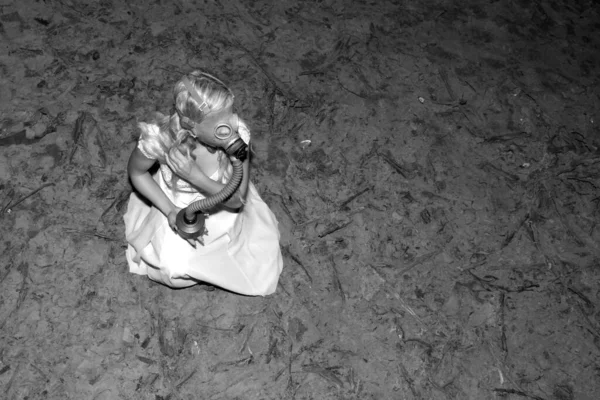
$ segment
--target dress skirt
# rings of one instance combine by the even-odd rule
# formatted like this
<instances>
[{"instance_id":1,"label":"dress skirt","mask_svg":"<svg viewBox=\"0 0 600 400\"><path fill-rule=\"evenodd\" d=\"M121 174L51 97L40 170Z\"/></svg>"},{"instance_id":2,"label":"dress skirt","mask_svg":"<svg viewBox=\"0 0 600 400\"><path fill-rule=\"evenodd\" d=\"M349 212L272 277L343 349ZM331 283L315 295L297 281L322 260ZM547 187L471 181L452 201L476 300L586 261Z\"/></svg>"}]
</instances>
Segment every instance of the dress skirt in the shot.
<instances>
[{"instance_id":1,"label":"dress skirt","mask_svg":"<svg viewBox=\"0 0 600 400\"><path fill-rule=\"evenodd\" d=\"M239 211L220 210L209 215L206 221L207 236L204 236L204 245L197 243L195 248L171 229L165 216L155 207L149 204L135 192L131 194L127 210L124 216L128 246L126 254L130 272L147 276L151 279L171 287L178 288L190 286L202 282L212 284L237 293L248 295L269 295L275 291L282 268L282 260L279 241L278 223L274 215L259 195L254 185L250 182L245 203ZM199 192L180 191L171 188L165 183L163 175L158 171L153 177L164 192L176 206L183 208L195 201L204 198Z\"/></svg>"}]
</instances>

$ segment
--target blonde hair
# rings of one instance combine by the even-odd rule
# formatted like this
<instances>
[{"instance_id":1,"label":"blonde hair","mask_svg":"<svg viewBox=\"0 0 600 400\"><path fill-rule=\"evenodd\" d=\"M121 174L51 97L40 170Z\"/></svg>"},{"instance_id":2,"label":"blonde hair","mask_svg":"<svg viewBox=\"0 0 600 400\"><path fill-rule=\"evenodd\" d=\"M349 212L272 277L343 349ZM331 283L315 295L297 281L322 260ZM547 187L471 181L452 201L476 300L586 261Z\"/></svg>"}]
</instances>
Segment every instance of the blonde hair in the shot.
<instances>
[{"instance_id":1,"label":"blonde hair","mask_svg":"<svg viewBox=\"0 0 600 400\"><path fill-rule=\"evenodd\" d=\"M170 116L158 113L150 120L150 124L158 126L158 129L150 129L149 124L143 123L138 124L141 132L140 141L143 145L144 154L157 160L162 164L166 164L166 156L172 148L178 147L182 153L190 156L197 143L189 130L182 127L180 117L186 117L199 124L205 117L208 112L216 112L232 105L235 97L232 92L222 81L207 73L200 71L194 71L178 80L173 89L174 108ZM216 149L219 153L219 180L231 173L231 164L221 149ZM195 94L191 94L188 89L191 85L195 91ZM202 99L205 104L199 104L196 99ZM173 173L173 179L179 179ZM187 85L183 82L187 79Z\"/></svg>"}]
</instances>

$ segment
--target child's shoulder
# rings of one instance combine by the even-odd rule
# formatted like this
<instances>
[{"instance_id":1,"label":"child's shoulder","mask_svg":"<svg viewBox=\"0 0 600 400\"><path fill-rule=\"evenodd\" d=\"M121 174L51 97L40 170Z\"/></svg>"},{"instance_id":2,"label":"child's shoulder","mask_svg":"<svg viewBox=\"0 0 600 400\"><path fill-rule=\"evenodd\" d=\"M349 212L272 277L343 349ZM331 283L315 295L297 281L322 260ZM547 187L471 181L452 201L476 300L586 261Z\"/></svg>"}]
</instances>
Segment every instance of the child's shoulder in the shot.
<instances>
[{"instance_id":1,"label":"child's shoulder","mask_svg":"<svg viewBox=\"0 0 600 400\"><path fill-rule=\"evenodd\" d=\"M161 160L168 141L163 128L170 117L157 113L146 121L141 121L137 124L139 129L138 144L137 146L147 158Z\"/></svg>"},{"instance_id":2,"label":"child's shoulder","mask_svg":"<svg viewBox=\"0 0 600 400\"><path fill-rule=\"evenodd\" d=\"M160 133L160 128L158 124L150 122L138 122L138 127L140 131L139 139L140 141L145 140L151 139L151 138L159 135Z\"/></svg>"},{"instance_id":3,"label":"child's shoulder","mask_svg":"<svg viewBox=\"0 0 600 400\"><path fill-rule=\"evenodd\" d=\"M138 128L140 129L140 133L139 140L150 140L158 138L165 133L163 131L166 124L167 126L170 117L159 112L155 112L145 121L138 122Z\"/></svg>"}]
</instances>

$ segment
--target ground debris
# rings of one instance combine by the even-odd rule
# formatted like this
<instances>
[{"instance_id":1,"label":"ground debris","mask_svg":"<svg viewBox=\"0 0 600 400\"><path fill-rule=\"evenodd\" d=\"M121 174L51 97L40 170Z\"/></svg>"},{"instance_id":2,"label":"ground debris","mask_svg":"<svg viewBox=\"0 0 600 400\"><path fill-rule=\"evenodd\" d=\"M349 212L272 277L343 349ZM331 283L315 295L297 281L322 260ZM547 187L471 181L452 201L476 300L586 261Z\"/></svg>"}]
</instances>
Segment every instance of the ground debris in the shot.
<instances>
[{"instance_id":1,"label":"ground debris","mask_svg":"<svg viewBox=\"0 0 600 400\"><path fill-rule=\"evenodd\" d=\"M528 398L536 400L546 400L546 398L542 397L519 390L513 389L494 388L493 391L502 395L510 394L514 394L519 396Z\"/></svg>"},{"instance_id":2,"label":"ground debris","mask_svg":"<svg viewBox=\"0 0 600 400\"><path fill-rule=\"evenodd\" d=\"M321 377L340 388L344 387L344 382L334 373L335 367L329 367L325 368L318 365L307 365L302 367L302 371L316 374Z\"/></svg>"},{"instance_id":3,"label":"ground debris","mask_svg":"<svg viewBox=\"0 0 600 400\"><path fill-rule=\"evenodd\" d=\"M78 117L73 128L72 137L73 142L71 148L68 159L69 164L73 163L75 155L78 149L81 148L85 151L85 156L82 156L84 161L88 164L105 168L107 160L103 142L104 136L100 128L98 123L90 113L84 111L79 113Z\"/></svg>"}]
</instances>

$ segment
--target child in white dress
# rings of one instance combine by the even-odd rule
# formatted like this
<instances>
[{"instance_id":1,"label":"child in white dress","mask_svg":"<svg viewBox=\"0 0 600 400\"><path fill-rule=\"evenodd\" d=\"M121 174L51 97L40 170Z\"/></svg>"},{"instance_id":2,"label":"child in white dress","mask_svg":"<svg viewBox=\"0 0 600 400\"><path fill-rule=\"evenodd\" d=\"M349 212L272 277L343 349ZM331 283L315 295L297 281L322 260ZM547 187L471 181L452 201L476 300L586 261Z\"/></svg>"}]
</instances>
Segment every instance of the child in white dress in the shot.
<instances>
[{"instance_id":1,"label":"child in white dress","mask_svg":"<svg viewBox=\"0 0 600 400\"><path fill-rule=\"evenodd\" d=\"M232 170L231 159L221 150L200 142L201 134L217 132L224 126L235 130L247 145L250 140L250 131L232 110L234 95L221 81L206 73L195 71L180 80L174 87L174 112L169 116L158 114L152 122L139 124L141 134L137 145L130 157L128 167L129 176L135 189L130 198L127 211L124 216L128 246L126 254L131 272L143 275L174 288L185 287L204 282L235 292L248 295L268 295L275 291L282 266L277 220L249 180L249 159L243 160L243 176L240 186L228 200L208 212L206 223L207 234L198 241L182 238L177 232L176 217L179 211L196 201L221 191L231 176ZM159 167L155 173L153 167L158 161Z\"/></svg>"}]
</instances>

